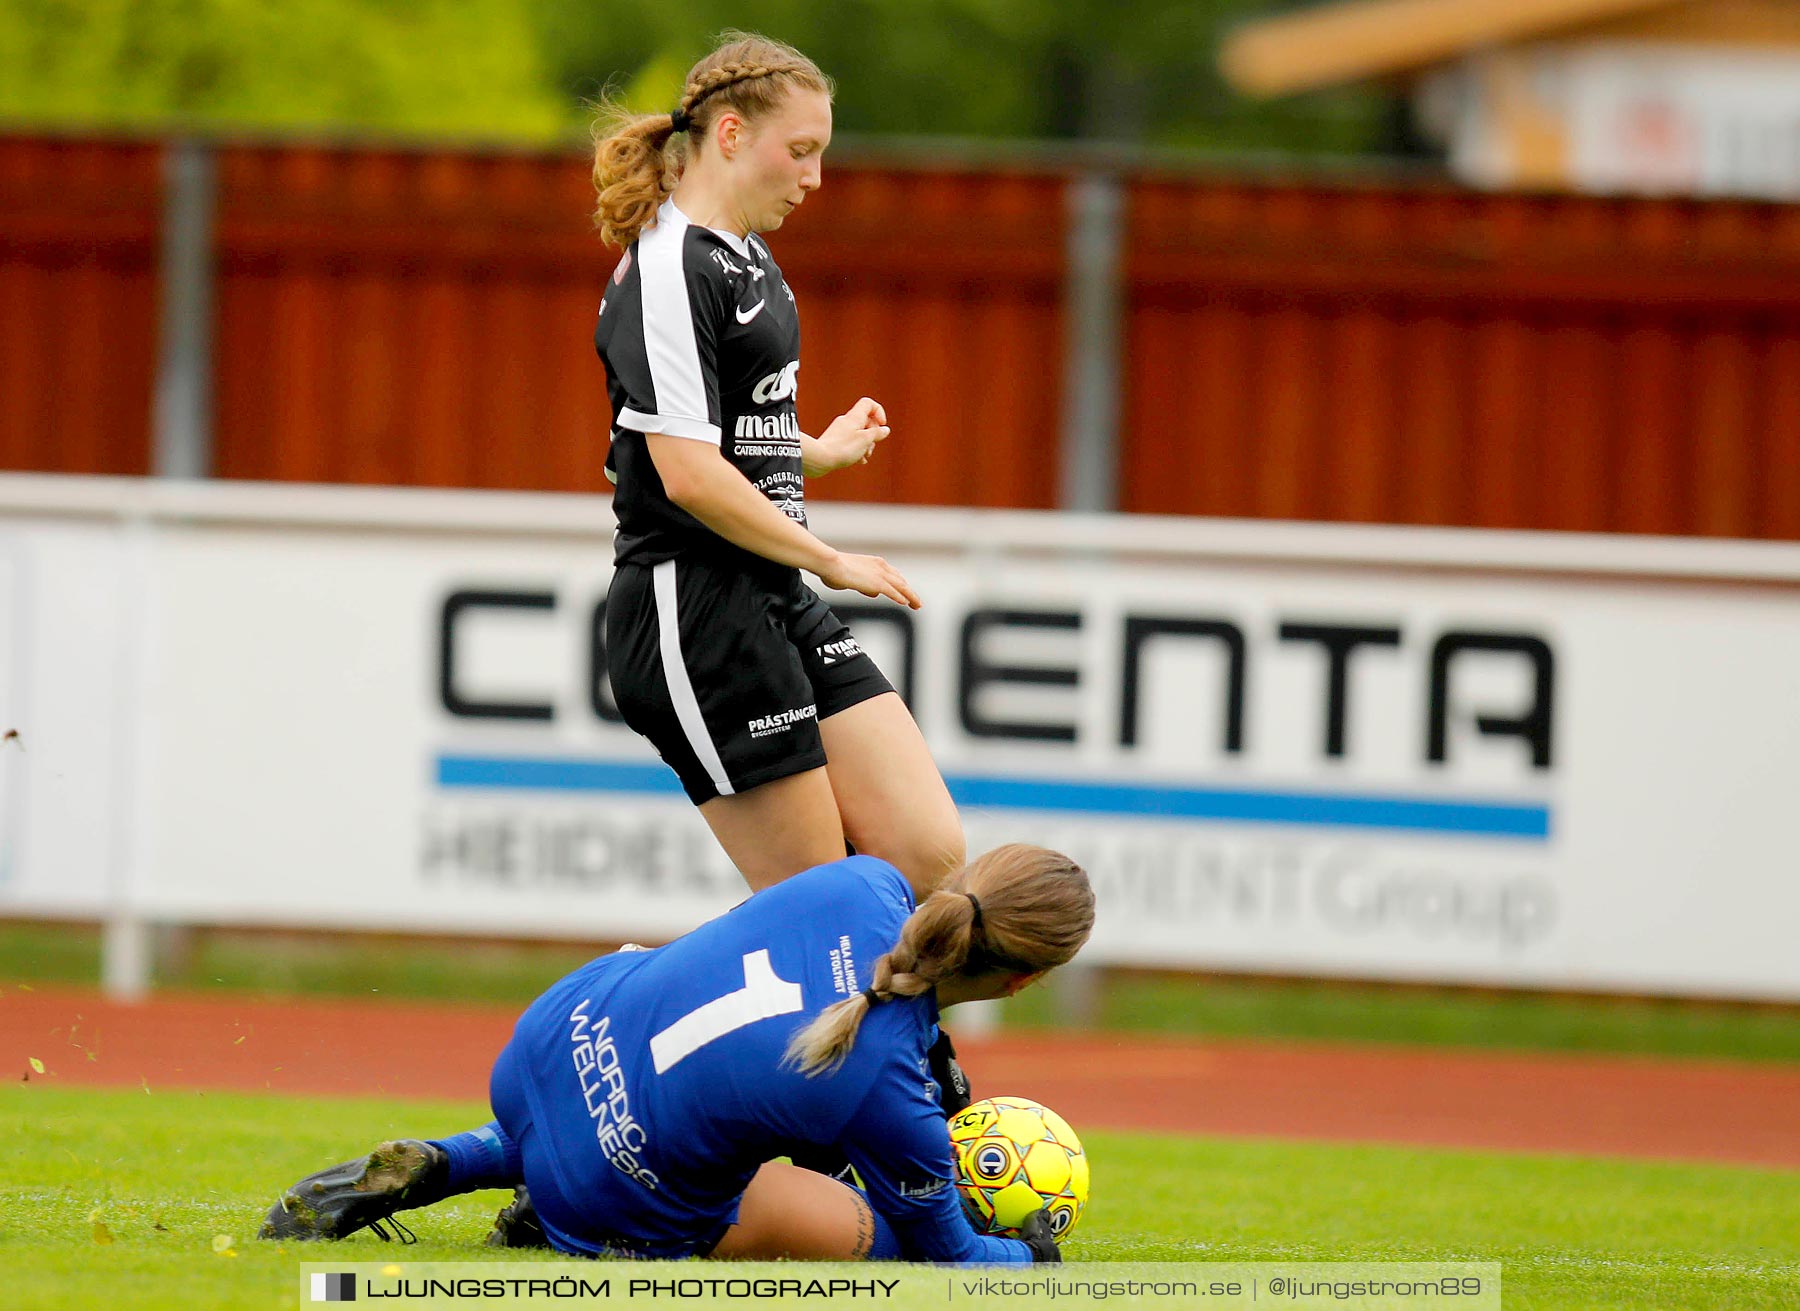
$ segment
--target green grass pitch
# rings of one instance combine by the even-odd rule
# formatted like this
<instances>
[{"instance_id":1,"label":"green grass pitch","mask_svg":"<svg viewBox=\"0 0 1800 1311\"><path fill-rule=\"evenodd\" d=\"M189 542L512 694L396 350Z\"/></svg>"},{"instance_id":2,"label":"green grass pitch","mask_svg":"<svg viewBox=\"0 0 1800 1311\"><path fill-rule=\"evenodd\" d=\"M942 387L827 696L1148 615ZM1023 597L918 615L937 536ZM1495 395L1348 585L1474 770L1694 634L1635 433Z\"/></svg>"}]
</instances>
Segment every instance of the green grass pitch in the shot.
<instances>
[{"instance_id":1,"label":"green grass pitch","mask_svg":"<svg viewBox=\"0 0 1800 1311\"><path fill-rule=\"evenodd\" d=\"M1065 1250L1068 1261L1431 1260L1502 1261L1507 1308L1789 1308L1800 1304L1800 1172L1370 1146L1359 1147L1088 1132L1085 1137L1094 1169L1094 1201ZM158 1090L92 1091L32 1081L0 1093L0 1259L9 1275L6 1303L19 1311L36 1308L294 1308L297 1270L302 1261L391 1259L399 1253L366 1233L332 1248L269 1245L253 1235L278 1189L312 1169L355 1154L385 1136L446 1134L488 1118L480 1104L318 1099ZM504 1194L486 1192L414 1214L419 1243L406 1260L482 1260L494 1255L479 1245Z\"/></svg>"}]
</instances>

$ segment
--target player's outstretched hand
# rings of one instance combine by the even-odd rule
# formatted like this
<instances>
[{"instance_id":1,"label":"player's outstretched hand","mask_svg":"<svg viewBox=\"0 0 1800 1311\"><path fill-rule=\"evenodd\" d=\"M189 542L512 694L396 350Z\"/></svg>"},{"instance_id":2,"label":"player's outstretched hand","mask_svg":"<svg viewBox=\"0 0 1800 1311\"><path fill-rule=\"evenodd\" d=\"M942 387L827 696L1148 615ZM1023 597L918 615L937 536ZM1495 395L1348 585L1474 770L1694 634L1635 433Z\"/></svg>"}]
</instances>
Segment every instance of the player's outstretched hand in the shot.
<instances>
[{"instance_id":1,"label":"player's outstretched hand","mask_svg":"<svg viewBox=\"0 0 1800 1311\"><path fill-rule=\"evenodd\" d=\"M1019 1237L1031 1250L1033 1263L1061 1263L1062 1258L1054 1236L1048 1209L1041 1208L1027 1217L1019 1227Z\"/></svg>"},{"instance_id":2,"label":"player's outstretched hand","mask_svg":"<svg viewBox=\"0 0 1800 1311\"><path fill-rule=\"evenodd\" d=\"M819 576L829 587L855 591L870 597L885 596L911 609L920 609L923 603L901 573L880 556L840 554L832 565L819 572Z\"/></svg>"},{"instance_id":3,"label":"player's outstretched hand","mask_svg":"<svg viewBox=\"0 0 1800 1311\"><path fill-rule=\"evenodd\" d=\"M878 443L888 437L891 432L884 409L879 402L863 396L847 411L832 421L818 439L819 447L831 468L842 468L856 463L868 461Z\"/></svg>"}]
</instances>

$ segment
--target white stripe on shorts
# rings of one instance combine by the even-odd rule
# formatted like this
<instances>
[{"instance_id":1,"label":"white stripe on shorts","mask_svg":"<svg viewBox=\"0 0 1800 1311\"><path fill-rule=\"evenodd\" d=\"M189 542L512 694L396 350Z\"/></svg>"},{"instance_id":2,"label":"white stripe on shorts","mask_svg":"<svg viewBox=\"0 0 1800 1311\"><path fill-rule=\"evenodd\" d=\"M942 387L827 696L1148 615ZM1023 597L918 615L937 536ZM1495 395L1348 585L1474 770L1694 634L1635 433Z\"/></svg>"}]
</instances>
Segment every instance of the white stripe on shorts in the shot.
<instances>
[{"instance_id":1,"label":"white stripe on shorts","mask_svg":"<svg viewBox=\"0 0 1800 1311\"><path fill-rule=\"evenodd\" d=\"M733 795L734 791L719 754L708 732L681 653L679 633L675 561L669 560L653 565L653 586L658 618L660 655L672 703L690 746L711 778L720 795Z\"/></svg>"}]
</instances>

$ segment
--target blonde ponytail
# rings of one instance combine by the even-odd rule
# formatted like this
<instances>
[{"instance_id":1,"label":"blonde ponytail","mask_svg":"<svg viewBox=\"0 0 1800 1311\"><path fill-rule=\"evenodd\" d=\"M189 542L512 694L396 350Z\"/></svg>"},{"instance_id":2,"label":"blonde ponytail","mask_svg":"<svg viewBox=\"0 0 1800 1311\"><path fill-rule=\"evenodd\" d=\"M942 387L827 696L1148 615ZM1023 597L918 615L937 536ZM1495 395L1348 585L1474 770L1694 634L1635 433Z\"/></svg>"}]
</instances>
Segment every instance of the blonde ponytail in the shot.
<instances>
[{"instance_id":1,"label":"blonde ponytail","mask_svg":"<svg viewBox=\"0 0 1800 1311\"><path fill-rule=\"evenodd\" d=\"M657 209L673 188L672 167L667 148L675 135L673 119L669 114L637 115L609 105L597 123L593 180L597 197L593 220L604 242L622 248L628 247L654 220Z\"/></svg>"}]
</instances>

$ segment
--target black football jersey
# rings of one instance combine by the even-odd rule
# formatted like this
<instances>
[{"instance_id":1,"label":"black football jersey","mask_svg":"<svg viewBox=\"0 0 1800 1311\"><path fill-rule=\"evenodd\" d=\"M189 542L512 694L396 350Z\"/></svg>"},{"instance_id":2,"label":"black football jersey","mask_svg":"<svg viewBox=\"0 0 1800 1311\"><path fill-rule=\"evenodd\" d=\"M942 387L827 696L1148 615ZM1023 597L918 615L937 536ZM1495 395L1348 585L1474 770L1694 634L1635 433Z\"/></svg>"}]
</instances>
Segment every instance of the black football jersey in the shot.
<instances>
[{"instance_id":1,"label":"black football jersey","mask_svg":"<svg viewBox=\"0 0 1800 1311\"><path fill-rule=\"evenodd\" d=\"M602 300L595 340L605 367L614 418L606 471L616 486L616 561L653 564L693 551L762 571L772 563L729 544L668 499L643 435L655 433L715 443L754 486L793 519L806 523L796 398L800 335L796 303L766 245L754 234L745 239L692 223L668 200L659 209L657 222L625 251Z\"/></svg>"}]
</instances>

